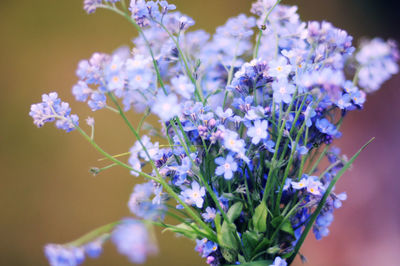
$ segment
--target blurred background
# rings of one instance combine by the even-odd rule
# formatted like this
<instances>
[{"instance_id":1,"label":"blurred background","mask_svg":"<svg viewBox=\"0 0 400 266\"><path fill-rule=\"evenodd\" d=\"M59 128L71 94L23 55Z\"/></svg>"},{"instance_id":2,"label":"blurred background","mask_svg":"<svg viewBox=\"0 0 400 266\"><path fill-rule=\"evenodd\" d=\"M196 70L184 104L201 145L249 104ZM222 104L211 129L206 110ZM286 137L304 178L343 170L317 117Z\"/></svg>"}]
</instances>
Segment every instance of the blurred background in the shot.
<instances>
[{"instance_id":1,"label":"blurred background","mask_svg":"<svg viewBox=\"0 0 400 266\"><path fill-rule=\"evenodd\" d=\"M64 101L70 102L74 113L80 114L81 120L92 113L86 105L75 102L71 94L71 87L76 82L75 69L79 60L89 58L93 52L110 52L122 45L128 45L135 33L132 27L122 18L103 10L89 16L82 9L82 0L0 0L0 116L1 120L0 143L0 265L47 265L42 249L45 243L66 243L96 227L129 215L127 200L134 184L141 181L134 178L122 169L114 168L95 177L88 173L89 167L102 165L96 160L101 157L76 133L67 134L49 125L39 130L33 124L28 114L31 103L39 102L41 94L56 90ZM400 265L400 178L398 173L400 162L400 76L398 75L384 85L380 91L370 95L363 111L350 113L342 128L344 136L337 144L350 156L372 136L377 138L359 158L352 169L337 185L337 191L346 191L349 196L342 209L336 212L330 236L318 242L311 235L302 250L310 266ZM314 20L326 20L347 31L357 39L362 36L374 36L391 37L398 40L400 36L399 3L393 1L361 0L323 0L291 1L285 0L284 3L297 4L303 21ZM197 28L203 28L211 32L230 17L249 10L251 1L235 0L204 0L200 1L170 0L182 11L195 19ZM187 240L166 233L158 236L160 249L159 255L149 259L146 265L205 265L204 261L194 252L194 244ZM95 114L96 122L96 139L111 155L123 152L135 142L122 122L106 111L100 111ZM87 260L84 265L129 265L128 261L116 252L112 244L107 244L103 256L96 260ZM132 113L130 118L135 121L139 117ZM302 265L298 259L293 265Z\"/></svg>"}]
</instances>

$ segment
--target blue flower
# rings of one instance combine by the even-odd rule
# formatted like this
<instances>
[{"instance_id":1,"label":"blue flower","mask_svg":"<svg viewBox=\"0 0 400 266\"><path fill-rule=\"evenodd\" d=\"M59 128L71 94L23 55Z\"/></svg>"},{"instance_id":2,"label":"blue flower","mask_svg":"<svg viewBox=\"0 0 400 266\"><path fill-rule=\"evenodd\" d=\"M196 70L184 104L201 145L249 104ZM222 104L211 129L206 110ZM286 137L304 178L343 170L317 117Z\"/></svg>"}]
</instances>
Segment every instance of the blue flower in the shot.
<instances>
[{"instance_id":1,"label":"blue flower","mask_svg":"<svg viewBox=\"0 0 400 266\"><path fill-rule=\"evenodd\" d=\"M179 186L185 183L187 180L186 178L188 173L190 173L192 165L191 161L189 157L186 157L182 159L182 163L181 165L177 167L177 171L178 175L176 179L174 181L175 185Z\"/></svg>"},{"instance_id":2,"label":"blue flower","mask_svg":"<svg viewBox=\"0 0 400 266\"><path fill-rule=\"evenodd\" d=\"M316 116L316 114L315 110L312 106L311 104L309 105L308 105L306 109L303 113L304 117L306 120L306 126L309 127L312 125L312 121L311 119Z\"/></svg>"},{"instance_id":3,"label":"blue flower","mask_svg":"<svg viewBox=\"0 0 400 266\"><path fill-rule=\"evenodd\" d=\"M361 67L358 74L359 81L359 85L364 88L367 92L371 92L375 91L388 79L394 74L398 73L399 69L397 62L399 58L399 54L395 43L392 41L384 42L381 38L376 38L369 41L366 41L361 44L361 49L356 55L356 59L359 63Z\"/></svg>"},{"instance_id":4,"label":"blue flower","mask_svg":"<svg viewBox=\"0 0 400 266\"><path fill-rule=\"evenodd\" d=\"M217 251L218 249L218 245L215 243L205 238L204 238L200 240L196 240L196 245L195 250L200 253L203 258L207 257L213 252Z\"/></svg>"},{"instance_id":5,"label":"blue flower","mask_svg":"<svg viewBox=\"0 0 400 266\"><path fill-rule=\"evenodd\" d=\"M170 94L166 97L161 91L161 93L157 95L156 101L152 107L152 111L160 117L163 122L167 121L181 114L181 106L179 105L177 96L174 94Z\"/></svg>"},{"instance_id":6,"label":"blue flower","mask_svg":"<svg viewBox=\"0 0 400 266\"><path fill-rule=\"evenodd\" d=\"M292 188L296 190L299 190L306 189L308 193L312 194L313 195L321 195L321 191L323 191L324 190L323 185L318 179L318 177L314 176L308 176L304 174L300 181L298 182L296 182L292 181L291 184Z\"/></svg>"},{"instance_id":7,"label":"blue flower","mask_svg":"<svg viewBox=\"0 0 400 266\"><path fill-rule=\"evenodd\" d=\"M72 92L78 102L79 101L85 102L88 98L91 93L92 93L92 89L89 88L86 82L80 81L72 88Z\"/></svg>"},{"instance_id":8,"label":"blue flower","mask_svg":"<svg viewBox=\"0 0 400 266\"><path fill-rule=\"evenodd\" d=\"M245 147L245 145L244 140L240 139L239 140L239 136L236 132L228 130L225 130L223 134L224 134L223 138L224 140L223 144L227 149L237 153L244 153Z\"/></svg>"},{"instance_id":9,"label":"blue flower","mask_svg":"<svg viewBox=\"0 0 400 266\"><path fill-rule=\"evenodd\" d=\"M322 239L322 238L327 236L329 234L329 230L328 228L333 221L334 218L332 213L331 211L327 211L329 212L322 213L319 215L313 228L313 231L316 238L318 240Z\"/></svg>"},{"instance_id":10,"label":"blue flower","mask_svg":"<svg viewBox=\"0 0 400 266\"><path fill-rule=\"evenodd\" d=\"M84 249L80 247L69 247L61 245L53 244L47 244L44 249L45 250L45 254L51 266L75 266L79 265L83 262L85 258Z\"/></svg>"},{"instance_id":11,"label":"blue flower","mask_svg":"<svg viewBox=\"0 0 400 266\"><path fill-rule=\"evenodd\" d=\"M84 0L84 10L89 14L94 13L97 8L102 4L102 0Z\"/></svg>"},{"instance_id":12,"label":"blue flower","mask_svg":"<svg viewBox=\"0 0 400 266\"><path fill-rule=\"evenodd\" d=\"M121 224L117 226L110 236L112 240L116 246L119 252L127 256L132 263L144 263L148 255L156 254L158 250L150 236L145 225L139 221L132 219L128 218L121 221Z\"/></svg>"},{"instance_id":13,"label":"blue flower","mask_svg":"<svg viewBox=\"0 0 400 266\"><path fill-rule=\"evenodd\" d=\"M163 217L165 207L161 204L154 203L150 198L154 193L154 186L152 182L142 184L138 184L134 187L134 191L131 195L128 204L130 211L138 217L145 219L152 220L156 220Z\"/></svg>"},{"instance_id":14,"label":"blue flower","mask_svg":"<svg viewBox=\"0 0 400 266\"><path fill-rule=\"evenodd\" d=\"M252 143L256 145L262 140L266 139L268 136L268 130L267 132L268 126L268 121L266 120L256 120L254 123L254 125L248 129L247 134L248 136L252 138Z\"/></svg>"},{"instance_id":15,"label":"blue flower","mask_svg":"<svg viewBox=\"0 0 400 266\"><path fill-rule=\"evenodd\" d=\"M209 256L212 252L216 252L218 249L218 245L215 243L211 241L206 241L208 242L204 245L203 250L202 258L203 257L205 257Z\"/></svg>"},{"instance_id":16,"label":"blue flower","mask_svg":"<svg viewBox=\"0 0 400 266\"><path fill-rule=\"evenodd\" d=\"M269 70L268 72L269 76L277 78L279 80L284 79L282 80L287 79L287 78L290 73L292 69L292 66L288 64L287 63L287 59L284 57L280 56L278 59L270 61L268 65L269 66Z\"/></svg>"},{"instance_id":17,"label":"blue flower","mask_svg":"<svg viewBox=\"0 0 400 266\"><path fill-rule=\"evenodd\" d=\"M218 106L215 113L216 113L216 114L221 120L223 124L225 120L233 116L233 112L232 109L228 108L224 111L223 110L221 106Z\"/></svg>"},{"instance_id":18,"label":"blue flower","mask_svg":"<svg viewBox=\"0 0 400 266\"><path fill-rule=\"evenodd\" d=\"M74 130L76 125L78 125L78 121L79 119L77 115L71 115L71 110L68 103L62 101L58 98L58 94L54 92L42 95L42 102L40 103L31 105L30 113L29 114L33 119L34 124L39 127L42 127L45 123L50 122L55 122L56 127L63 130L67 132Z\"/></svg>"},{"instance_id":19,"label":"blue flower","mask_svg":"<svg viewBox=\"0 0 400 266\"><path fill-rule=\"evenodd\" d=\"M227 155L226 159L222 158L224 157L219 157L215 159L215 163L218 165L220 165L216 168L215 173L217 175L224 175L225 180L229 180L233 178L233 173L237 171L238 167L238 166L234 159L231 155Z\"/></svg>"},{"instance_id":20,"label":"blue flower","mask_svg":"<svg viewBox=\"0 0 400 266\"><path fill-rule=\"evenodd\" d=\"M85 252L89 257L94 258L98 258L101 254L103 250L103 245L105 241L108 237L99 237L99 238L86 244L84 247Z\"/></svg>"},{"instance_id":21,"label":"blue flower","mask_svg":"<svg viewBox=\"0 0 400 266\"><path fill-rule=\"evenodd\" d=\"M346 109L352 106L351 101L351 99L350 94L343 94L337 101L337 106L341 109Z\"/></svg>"},{"instance_id":22,"label":"blue flower","mask_svg":"<svg viewBox=\"0 0 400 266\"><path fill-rule=\"evenodd\" d=\"M347 198L347 194L344 192L337 195L334 195L334 197L333 204L334 208L340 208L342 205L342 201L345 201Z\"/></svg>"},{"instance_id":23,"label":"blue flower","mask_svg":"<svg viewBox=\"0 0 400 266\"><path fill-rule=\"evenodd\" d=\"M128 59L126 63L126 67L128 83L128 88L131 90L147 90L154 79L154 75L152 71L148 66L147 68L148 61L147 61L139 56L137 56L133 59Z\"/></svg>"},{"instance_id":24,"label":"blue flower","mask_svg":"<svg viewBox=\"0 0 400 266\"><path fill-rule=\"evenodd\" d=\"M319 130L322 133L330 135L336 135L338 132L335 126L328 121L328 120L324 118L322 119L318 119L316 122L316 126Z\"/></svg>"},{"instance_id":25,"label":"blue flower","mask_svg":"<svg viewBox=\"0 0 400 266\"><path fill-rule=\"evenodd\" d=\"M106 100L107 100L106 96L102 93L98 92L95 92L91 94L91 98L88 102L89 107L93 110L91 111L96 111L102 109L106 107Z\"/></svg>"},{"instance_id":26,"label":"blue flower","mask_svg":"<svg viewBox=\"0 0 400 266\"><path fill-rule=\"evenodd\" d=\"M278 256L277 258L276 256L273 262L274 263L269 266L287 266L287 262L285 260Z\"/></svg>"},{"instance_id":27,"label":"blue flower","mask_svg":"<svg viewBox=\"0 0 400 266\"><path fill-rule=\"evenodd\" d=\"M202 208L203 206L204 199L203 199L205 195L205 188L200 186L196 181L192 181L191 188L187 188L182 191L181 194L182 197L185 202L190 205L194 205L198 208Z\"/></svg>"},{"instance_id":28,"label":"blue flower","mask_svg":"<svg viewBox=\"0 0 400 266\"><path fill-rule=\"evenodd\" d=\"M180 77L175 77L171 79L171 84L174 89L174 91L183 97L187 99L189 99L192 97L195 90L195 88L192 82L185 76L178 76Z\"/></svg>"},{"instance_id":29,"label":"blue flower","mask_svg":"<svg viewBox=\"0 0 400 266\"><path fill-rule=\"evenodd\" d=\"M202 213L202 216L206 222L213 222L215 218L216 214L216 209L208 206L205 211L206 212Z\"/></svg>"},{"instance_id":30,"label":"blue flower","mask_svg":"<svg viewBox=\"0 0 400 266\"><path fill-rule=\"evenodd\" d=\"M276 81L272 83L273 95L275 102L275 103L279 103L283 102L286 103L290 103L292 99L292 96L295 91L296 90L294 85L289 83L286 79L281 79L278 81Z\"/></svg>"}]
</instances>

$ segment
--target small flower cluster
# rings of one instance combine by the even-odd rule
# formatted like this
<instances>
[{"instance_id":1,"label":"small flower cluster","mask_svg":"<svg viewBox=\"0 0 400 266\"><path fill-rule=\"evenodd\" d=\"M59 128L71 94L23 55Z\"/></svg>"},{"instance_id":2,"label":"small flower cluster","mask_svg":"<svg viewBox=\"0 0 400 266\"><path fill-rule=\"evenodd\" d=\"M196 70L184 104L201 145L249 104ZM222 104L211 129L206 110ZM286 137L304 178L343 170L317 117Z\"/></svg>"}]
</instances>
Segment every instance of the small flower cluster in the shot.
<instances>
[{"instance_id":1,"label":"small flower cluster","mask_svg":"<svg viewBox=\"0 0 400 266\"><path fill-rule=\"evenodd\" d=\"M68 245L49 244L45 246L45 254L48 259L51 266L62 266L77 265L81 264L84 260L86 255L92 258L97 258L101 255L102 251L102 247L103 243L107 240L107 236L104 235L82 246Z\"/></svg>"},{"instance_id":2,"label":"small flower cluster","mask_svg":"<svg viewBox=\"0 0 400 266\"><path fill-rule=\"evenodd\" d=\"M317 240L328 235L334 210L340 208L348 196L344 193L336 194L333 187L340 177L350 166L359 153L349 160L331 145L334 139L341 137L340 126L347 112L363 108L367 94L376 90L391 76L398 72L399 53L394 42L375 39L362 43L358 50L353 46L351 35L327 22L302 22L297 13L297 7L282 5L277 0L257 0L250 10L256 17L248 17L242 14L227 21L212 37L202 30L186 32L194 23L192 19L175 11L176 6L164 1L132 0L128 6L124 1L84 0L84 8L90 14L98 8L106 8L124 16L138 29L139 37L133 40L135 49L122 48L110 55L96 53L88 60L81 61L76 72L79 80L72 90L77 101L86 102L93 111L107 108L118 112L137 139L129 151L129 158L126 163L107 153L79 127L77 115L70 115L69 105L60 101L55 93L43 96L43 102L32 106L31 116L38 127L47 122L56 121L56 126L67 131L77 128L82 135L113 164L102 169L96 168L92 172L96 174L116 164L127 168L132 175L145 177L147 182L135 186L128 203L129 210L140 220L126 219L117 224L96 230L93 235L103 236L109 234L121 253L127 255L132 262L141 263L157 250L153 240L151 226L156 225L196 241L196 249L209 265L244 264L257 261L264 265L285 266L292 262L311 227ZM98 255L102 249L97 237L94 242L84 240L65 245L50 245L45 248L51 265L77 265L82 262L85 253ZM132 125L124 114L132 108L145 114L137 126ZM150 126L143 121L151 114L159 118L160 126ZM181 223L175 225L165 223L164 218L167 214ZM320 163L324 158L331 164L327 169L319 169ZM94 133L94 120L90 117L88 124ZM152 136L157 136L160 142L152 142ZM153 170L149 173L143 172L148 166ZM172 198L176 205L168 203Z\"/></svg>"},{"instance_id":3,"label":"small flower cluster","mask_svg":"<svg viewBox=\"0 0 400 266\"><path fill-rule=\"evenodd\" d=\"M62 101L58 98L58 94L55 92L50 93L42 95L42 102L31 106L31 110L29 114L33 119L36 126L41 127L48 122L55 122L56 127L65 131L69 132L75 129L75 125L78 125L78 116L74 114L71 115L71 109L68 103Z\"/></svg>"}]
</instances>

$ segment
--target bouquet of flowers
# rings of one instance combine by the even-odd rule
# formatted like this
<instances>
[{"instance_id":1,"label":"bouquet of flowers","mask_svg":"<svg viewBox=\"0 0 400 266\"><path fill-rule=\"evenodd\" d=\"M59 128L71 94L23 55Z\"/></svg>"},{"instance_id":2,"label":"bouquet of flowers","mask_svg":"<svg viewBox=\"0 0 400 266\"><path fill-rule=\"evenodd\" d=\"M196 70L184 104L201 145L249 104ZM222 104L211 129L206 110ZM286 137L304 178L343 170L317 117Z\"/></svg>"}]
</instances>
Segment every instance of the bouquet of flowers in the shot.
<instances>
[{"instance_id":1,"label":"bouquet of flowers","mask_svg":"<svg viewBox=\"0 0 400 266\"><path fill-rule=\"evenodd\" d=\"M251 7L252 18L243 14L230 19L211 36L203 30L189 31L194 22L190 17L175 11L176 6L165 1L126 0L84 0L84 9L90 14L100 8L112 11L126 18L138 32L138 37L133 40L134 48L121 48L112 54L95 53L90 59L81 61L76 72L79 80L71 90L77 101L86 102L93 111L108 109L121 117L135 137L135 144L124 154L112 155L101 148L94 138L95 123L93 118L86 119L89 134L80 126L78 115L72 114L68 103L62 101L55 92L42 95L42 102L31 106L30 114L38 128L49 122L55 122L56 127L68 132L76 130L111 163L103 168L92 168L91 172L96 175L111 167L118 166L126 168L131 175L144 178L145 182L135 186L128 202L129 208L136 218L128 218L105 225L70 243L45 245L45 253L51 265L77 265L83 262L85 256L96 257L100 255L103 243L109 239L134 263L143 263L147 256L157 252L153 228L157 226L196 241L195 250L211 265L291 265L311 228L317 240L328 235L334 210L341 207L347 194L334 192L335 184L369 142L349 159L341 154L339 149L331 146L332 141L341 136L339 129L348 111L362 109L367 94L378 90L382 83L398 72L399 53L394 42L375 39L363 41L358 49L353 47L351 36L327 22L302 22L297 13L297 6L280 5L280 0L257 0ZM130 121L125 114L132 109L143 114L141 121ZM144 120L153 115L159 118L159 125L150 125ZM164 221L165 215L177 222L170 224ZM328 167L322 167L324 161L330 162Z\"/></svg>"}]
</instances>

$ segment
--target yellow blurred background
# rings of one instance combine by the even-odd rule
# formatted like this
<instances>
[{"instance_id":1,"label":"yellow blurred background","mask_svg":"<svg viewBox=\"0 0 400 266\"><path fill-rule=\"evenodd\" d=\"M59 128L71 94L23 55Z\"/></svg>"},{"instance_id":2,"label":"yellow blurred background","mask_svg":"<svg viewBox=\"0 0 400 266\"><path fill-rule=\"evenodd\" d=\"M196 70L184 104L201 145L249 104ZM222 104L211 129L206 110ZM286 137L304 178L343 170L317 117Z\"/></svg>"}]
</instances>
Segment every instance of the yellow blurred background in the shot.
<instances>
[{"instance_id":1,"label":"yellow blurred background","mask_svg":"<svg viewBox=\"0 0 400 266\"><path fill-rule=\"evenodd\" d=\"M42 93L58 91L62 99L70 103L74 113L79 113L82 122L88 114L96 117L96 140L109 152L114 154L126 151L133 144L134 139L121 121L113 114L103 110L93 114L85 104L75 102L71 94L71 87L76 82L75 69L79 60L89 58L93 52L110 52L122 45L129 45L135 33L129 24L121 18L106 11L101 11L89 16L82 9L82 0L0 0L0 116L1 120L0 143L0 265L47 265L42 249L45 243L66 243L96 227L129 215L127 203L133 185L142 180L132 177L122 169L113 168L95 177L88 173L90 166L103 166L97 160L101 156L75 132L68 134L49 125L41 129L35 128L28 114L31 103L39 102ZM385 84L382 90L370 96L364 110L350 114L343 127L344 137L337 143L349 156L372 136L378 138L357 160L352 170L339 183L337 191L347 191L349 198L343 208L336 212L330 236L318 242L311 235L302 251L309 261L309 266L338 266L373 265L400 266L400 180L399 175L400 155L400 101L399 95L400 75ZM391 1L357 0L327 0L287 1L283 3L297 4L303 20L328 20L357 38L364 35L399 38L399 4ZM211 33L229 17L249 10L251 1L239 0L176 0L171 2L177 5L179 10L195 19L197 28L203 28ZM150 258L145 265L205 265L204 261L194 252L194 244L187 240L166 233L159 236L160 254L156 257ZM127 259L117 253L111 244L107 244L103 255L97 260L87 260L84 265L129 265ZM134 121L140 117L132 113L130 118ZM295 265L302 264L296 260Z\"/></svg>"}]
</instances>

